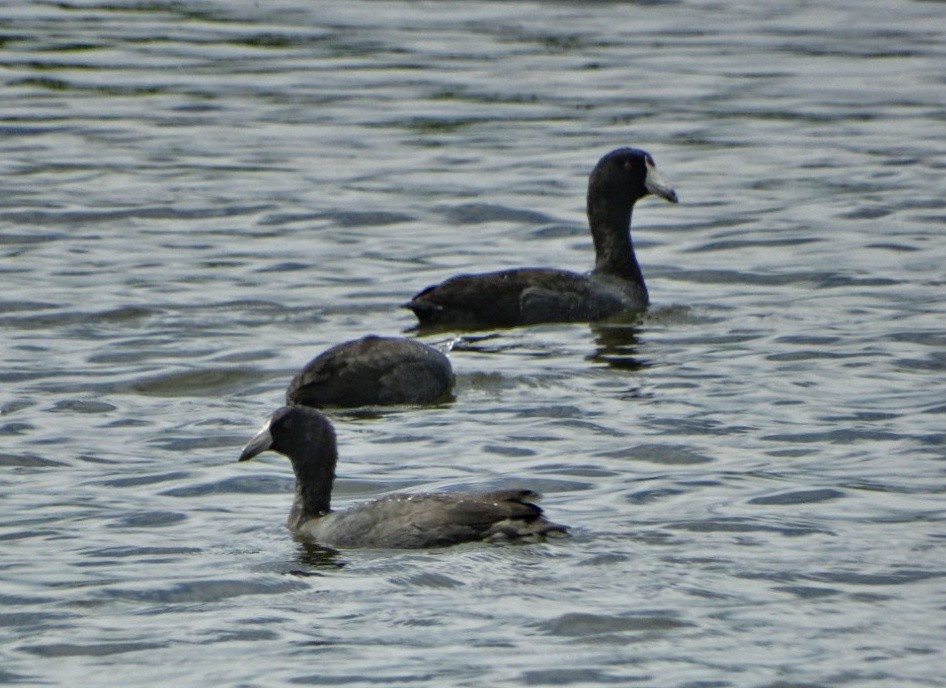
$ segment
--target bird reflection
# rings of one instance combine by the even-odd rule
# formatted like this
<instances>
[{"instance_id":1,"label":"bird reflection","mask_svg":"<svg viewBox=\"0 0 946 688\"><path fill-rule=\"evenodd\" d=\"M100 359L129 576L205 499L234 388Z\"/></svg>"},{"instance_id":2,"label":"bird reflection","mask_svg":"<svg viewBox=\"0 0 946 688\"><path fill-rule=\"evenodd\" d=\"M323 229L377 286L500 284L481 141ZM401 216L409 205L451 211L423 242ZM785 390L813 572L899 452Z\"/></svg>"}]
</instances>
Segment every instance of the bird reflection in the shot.
<instances>
[{"instance_id":1,"label":"bird reflection","mask_svg":"<svg viewBox=\"0 0 946 688\"><path fill-rule=\"evenodd\" d=\"M650 364L637 357L638 337L638 322L633 323L622 323L594 324L590 326L597 345L594 353L588 356L587 360L597 363L603 363L613 368L621 370L636 371L649 367Z\"/></svg>"},{"instance_id":2,"label":"bird reflection","mask_svg":"<svg viewBox=\"0 0 946 688\"><path fill-rule=\"evenodd\" d=\"M318 570L317 571L293 572L302 575L314 575L319 571L338 570L343 568L348 563L341 559L341 554L336 550L322 546L312 541L300 539L298 541L299 548L295 558L295 563Z\"/></svg>"}]
</instances>

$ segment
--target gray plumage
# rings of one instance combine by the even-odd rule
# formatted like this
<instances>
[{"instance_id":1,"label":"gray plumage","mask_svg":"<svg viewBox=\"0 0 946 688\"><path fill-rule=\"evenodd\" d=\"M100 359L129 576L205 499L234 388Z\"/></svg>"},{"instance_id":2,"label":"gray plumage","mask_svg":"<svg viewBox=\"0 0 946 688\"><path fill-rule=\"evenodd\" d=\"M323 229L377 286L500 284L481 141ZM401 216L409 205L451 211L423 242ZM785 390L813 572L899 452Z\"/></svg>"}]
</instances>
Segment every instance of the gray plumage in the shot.
<instances>
[{"instance_id":1,"label":"gray plumage","mask_svg":"<svg viewBox=\"0 0 946 688\"><path fill-rule=\"evenodd\" d=\"M330 504L337 457L335 431L325 416L313 409L301 406L291 406L279 409L271 415L264 427L242 450L239 461L246 461L269 449L287 456L291 461L296 478L295 498L287 524L291 530L327 546L342 547L409 548L436 547L483 540L513 540L567 532L567 527L548 521L535 503L540 495L530 490L507 490L473 493L440 493L394 494L342 511L333 511Z\"/></svg>"},{"instance_id":2,"label":"gray plumage","mask_svg":"<svg viewBox=\"0 0 946 688\"><path fill-rule=\"evenodd\" d=\"M595 268L587 275L551 268L520 268L480 274L459 275L420 291L405 306L413 311L422 325L510 326L548 322L586 322L598 320L620 313L646 309L649 296L630 236L631 215L636 201L651 193L675 204L678 200L676 192L660 178L652 157L644 151L622 147L601 158L590 175L587 198L587 212L596 254Z\"/></svg>"},{"instance_id":3,"label":"gray plumage","mask_svg":"<svg viewBox=\"0 0 946 688\"><path fill-rule=\"evenodd\" d=\"M303 367L290 383L286 392L286 403L317 407L349 407L398 404L427 404L447 399L456 380L448 357L438 350L414 339L369 335L362 338L337 345L320 354Z\"/></svg>"}]
</instances>

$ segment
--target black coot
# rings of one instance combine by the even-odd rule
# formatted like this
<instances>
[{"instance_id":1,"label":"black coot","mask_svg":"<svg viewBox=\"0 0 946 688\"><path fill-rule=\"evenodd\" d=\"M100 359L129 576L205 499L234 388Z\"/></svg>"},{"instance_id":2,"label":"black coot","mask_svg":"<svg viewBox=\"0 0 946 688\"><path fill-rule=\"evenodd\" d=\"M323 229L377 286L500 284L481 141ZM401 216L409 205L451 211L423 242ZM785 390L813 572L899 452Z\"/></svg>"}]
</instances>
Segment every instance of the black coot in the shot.
<instances>
[{"instance_id":1,"label":"black coot","mask_svg":"<svg viewBox=\"0 0 946 688\"><path fill-rule=\"evenodd\" d=\"M262 429L242 450L240 461L244 461L270 449L287 456L291 461L296 478L296 496L287 524L291 530L327 546L339 547L410 548L436 547L481 540L513 540L567 532L567 527L546 520L541 509L534 502L540 495L528 490L511 490L475 493L394 494L342 511L332 511L330 502L337 458L337 450L334 429L325 416L312 408L291 406L275 410Z\"/></svg>"},{"instance_id":2,"label":"black coot","mask_svg":"<svg viewBox=\"0 0 946 688\"><path fill-rule=\"evenodd\" d=\"M286 404L319 407L350 407L401 404L427 404L447 399L454 384L455 378L449 359L440 351L413 338L369 336L337 345L327 350L309 362L291 381L286 392Z\"/></svg>"},{"instance_id":3,"label":"black coot","mask_svg":"<svg viewBox=\"0 0 946 688\"><path fill-rule=\"evenodd\" d=\"M587 198L587 212L596 254L595 268L587 275L551 268L520 268L480 274L459 275L419 292L405 306L413 311L422 325L491 326L510 326L548 322L591 322L620 313L646 309L649 301L647 289L634 250L630 234L631 214L636 201L651 193L675 204L678 200L675 191L659 177L653 158L647 152L631 148L619 148L602 157L590 174Z\"/></svg>"}]
</instances>

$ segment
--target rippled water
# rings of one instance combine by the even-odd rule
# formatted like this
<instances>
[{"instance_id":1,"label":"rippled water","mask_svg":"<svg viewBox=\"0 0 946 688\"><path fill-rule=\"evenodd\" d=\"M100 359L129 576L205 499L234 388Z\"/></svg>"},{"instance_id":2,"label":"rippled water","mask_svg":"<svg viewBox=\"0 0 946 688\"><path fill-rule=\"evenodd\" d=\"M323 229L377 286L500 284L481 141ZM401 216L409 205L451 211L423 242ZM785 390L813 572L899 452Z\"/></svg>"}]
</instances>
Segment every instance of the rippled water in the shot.
<instances>
[{"instance_id":1,"label":"rippled water","mask_svg":"<svg viewBox=\"0 0 946 688\"><path fill-rule=\"evenodd\" d=\"M3 192L0 196L0 383L0 683L27 685L359 685L942 686L946 629L944 224L946 24L942 3L843 0L835 3L277 2L119 2L9 3L0 8L0 143ZM301 364L331 344L370 332L389 335L413 327L412 315L396 307L423 286L461 271L533 264L585 270L593 260L583 212L586 175L601 153L627 143L648 149L682 196L679 207L646 198L635 212L635 236L654 307L641 321L606 327L563 325L423 336L451 350L459 379L455 402L435 408L335 414L342 455L335 502L342 504L399 489L468 489L523 485L542 490L550 517L573 526L573 538L535 546L464 546L431 552L329 551L293 540L282 526L290 502L290 469L281 456L237 466L236 456Z\"/></svg>"}]
</instances>

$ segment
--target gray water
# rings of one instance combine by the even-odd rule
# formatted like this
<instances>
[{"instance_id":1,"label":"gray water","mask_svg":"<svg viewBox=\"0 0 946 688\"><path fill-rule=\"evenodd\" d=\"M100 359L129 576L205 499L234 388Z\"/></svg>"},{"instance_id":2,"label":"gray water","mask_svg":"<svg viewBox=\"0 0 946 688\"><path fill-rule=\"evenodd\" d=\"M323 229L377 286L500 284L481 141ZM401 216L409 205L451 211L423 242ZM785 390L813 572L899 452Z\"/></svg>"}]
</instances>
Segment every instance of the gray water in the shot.
<instances>
[{"instance_id":1,"label":"gray water","mask_svg":"<svg viewBox=\"0 0 946 688\"><path fill-rule=\"evenodd\" d=\"M425 685L778 687L946 685L946 498L946 268L946 11L941 3L882 0L755 2L127 2L6 3L0 9L0 344L0 683L12 685L139 686ZM593 259L583 211L586 176L600 155L623 144L647 149L682 197L678 207L647 198L636 208L634 235L654 306L639 322L423 334L423 340L449 349L458 378L455 401L433 408L333 414L342 452L335 502L340 506L399 490L529 487L543 492L548 516L573 527L571 538L524 546L470 545L428 552L328 551L294 539L283 527L293 487L288 462L276 455L237 465L238 450L280 400L294 370L332 344L363 334L401 334L415 322L399 305L420 288L456 273L532 264L586 270Z\"/></svg>"}]
</instances>

